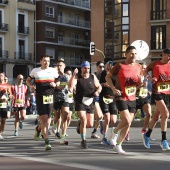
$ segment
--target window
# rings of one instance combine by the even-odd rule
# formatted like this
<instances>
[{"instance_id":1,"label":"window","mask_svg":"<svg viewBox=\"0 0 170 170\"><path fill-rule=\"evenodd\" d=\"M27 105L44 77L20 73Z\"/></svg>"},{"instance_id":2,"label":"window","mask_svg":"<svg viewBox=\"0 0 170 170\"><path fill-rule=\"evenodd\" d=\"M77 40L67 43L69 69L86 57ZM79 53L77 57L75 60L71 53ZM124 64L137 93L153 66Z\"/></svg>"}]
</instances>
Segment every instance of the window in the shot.
<instances>
[{"instance_id":1,"label":"window","mask_svg":"<svg viewBox=\"0 0 170 170\"><path fill-rule=\"evenodd\" d=\"M166 48L166 26L164 25L162 26L152 26L151 29L151 47L152 51L154 49L162 49Z\"/></svg>"},{"instance_id":2,"label":"window","mask_svg":"<svg viewBox=\"0 0 170 170\"><path fill-rule=\"evenodd\" d=\"M70 64L73 65L80 65L81 63L81 58L79 53L75 53L73 51L70 55Z\"/></svg>"},{"instance_id":3,"label":"window","mask_svg":"<svg viewBox=\"0 0 170 170\"><path fill-rule=\"evenodd\" d=\"M48 17L53 17L54 19L54 7L48 6L46 6L45 9L45 15Z\"/></svg>"},{"instance_id":4,"label":"window","mask_svg":"<svg viewBox=\"0 0 170 170\"><path fill-rule=\"evenodd\" d=\"M51 48L46 48L46 54L48 54L49 55L51 59L55 59L55 49Z\"/></svg>"},{"instance_id":5,"label":"window","mask_svg":"<svg viewBox=\"0 0 170 170\"><path fill-rule=\"evenodd\" d=\"M45 33L46 38L55 38L55 28L51 28L47 27L46 26Z\"/></svg>"},{"instance_id":6,"label":"window","mask_svg":"<svg viewBox=\"0 0 170 170\"><path fill-rule=\"evenodd\" d=\"M166 19L166 0L152 0L151 3L151 20L159 20Z\"/></svg>"}]
</instances>

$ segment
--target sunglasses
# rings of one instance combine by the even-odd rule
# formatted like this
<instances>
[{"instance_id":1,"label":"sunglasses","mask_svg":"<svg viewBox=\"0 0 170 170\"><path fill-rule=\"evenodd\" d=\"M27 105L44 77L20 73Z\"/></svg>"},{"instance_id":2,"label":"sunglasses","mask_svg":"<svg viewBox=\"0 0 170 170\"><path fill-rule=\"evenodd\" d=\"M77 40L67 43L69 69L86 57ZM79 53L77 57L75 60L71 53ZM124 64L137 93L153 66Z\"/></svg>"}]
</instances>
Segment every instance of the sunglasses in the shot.
<instances>
[{"instance_id":1,"label":"sunglasses","mask_svg":"<svg viewBox=\"0 0 170 170\"><path fill-rule=\"evenodd\" d=\"M105 64L110 65L114 66L113 65L113 62L111 61L109 61Z\"/></svg>"},{"instance_id":2,"label":"sunglasses","mask_svg":"<svg viewBox=\"0 0 170 170\"><path fill-rule=\"evenodd\" d=\"M104 68L104 66L100 66L99 64L99 68Z\"/></svg>"},{"instance_id":3,"label":"sunglasses","mask_svg":"<svg viewBox=\"0 0 170 170\"><path fill-rule=\"evenodd\" d=\"M19 80L23 80L23 78L18 78Z\"/></svg>"}]
</instances>

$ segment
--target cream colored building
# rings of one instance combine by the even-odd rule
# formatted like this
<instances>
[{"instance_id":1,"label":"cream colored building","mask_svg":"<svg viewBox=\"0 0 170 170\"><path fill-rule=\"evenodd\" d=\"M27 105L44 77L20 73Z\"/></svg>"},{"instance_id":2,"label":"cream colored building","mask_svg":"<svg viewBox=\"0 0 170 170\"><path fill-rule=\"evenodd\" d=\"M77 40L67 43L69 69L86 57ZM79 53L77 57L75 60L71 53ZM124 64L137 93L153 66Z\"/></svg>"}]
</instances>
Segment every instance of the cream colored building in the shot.
<instances>
[{"instance_id":1,"label":"cream colored building","mask_svg":"<svg viewBox=\"0 0 170 170\"><path fill-rule=\"evenodd\" d=\"M9 79L10 83L14 83L14 81L18 74L23 74L25 79L27 77L29 73L29 69L33 68L35 64L34 51L35 47L34 46L34 35L35 37L34 28L34 13L36 9L35 5L33 4L33 0L3 0L1 1L0 2L0 34L0 70L1 72L5 72Z\"/></svg>"}]
</instances>

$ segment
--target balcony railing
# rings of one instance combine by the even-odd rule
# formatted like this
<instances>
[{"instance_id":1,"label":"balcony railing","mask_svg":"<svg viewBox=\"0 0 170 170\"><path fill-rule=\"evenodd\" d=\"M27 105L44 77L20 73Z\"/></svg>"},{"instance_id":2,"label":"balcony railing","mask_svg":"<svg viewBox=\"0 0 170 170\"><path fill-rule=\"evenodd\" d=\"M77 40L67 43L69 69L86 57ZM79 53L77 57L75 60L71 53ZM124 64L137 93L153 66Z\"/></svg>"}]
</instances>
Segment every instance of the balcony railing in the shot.
<instances>
[{"instance_id":1,"label":"balcony railing","mask_svg":"<svg viewBox=\"0 0 170 170\"><path fill-rule=\"evenodd\" d=\"M18 0L18 2L28 3L29 4L33 4L33 1L29 0Z\"/></svg>"},{"instance_id":2,"label":"balcony railing","mask_svg":"<svg viewBox=\"0 0 170 170\"><path fill-rule=\"evenodd\" d=\"M28 60L32 61L32 53L27 53L19 52L15 52L14 55L14 59L17 59Z\"/></svg>"},{"instance_id":3,"label":"balcony railing","mask_svg":"<svg viewBox=\"0 0 170 170\"><path fill-rule=\"evenodd\" d=\"M2 23L0 23L0 31L4 31L7 32L8 30L8 24Z\"/></svg>"},{"instance_id":4,"label":"balcony railing","mask_svg":"<svg viewBox=\"0 0 170 170\"><path fill-rule=\"evenodd\" d=\"M81 7L90 9L90 4L91 3L80 0L56 0L59 2L71 5Z\"/></svg>"},{"instance_id":5,"label":"balcony railing","mask_svg":"<svg viewBox=\"0 0 170 170\"><path fill-rule=\"evenodd\" d=\"M90 22L89 21L79 20L74 19L66 17L58 17L58 22L61 23L72 25L81 27L90 28Z\"/></svg>"},{"instance_id":6,"label":"balcony railing","mask_svg":"<svg viewBox=\"0 0 170 170\"><path fill-rule=\"evenodd\" d=\"M58 37L58 44L62 44L63 46L63 44L68 45L81 46L82 48L82 46L86 48L89 47L90 41L81 39L68 38L64 37L61 39L61 37Z\"/></svg>"},{"instance_id":7,"label":"balcony railing","mask_svg":"<svg viewBox=\"0 0 170 170\"><path fill-rule=\"evenodd\" d=\"M18 26L17 28L17 32L21 34L29 34L29 27L22 27Z\"/></svg>"},{"instance_id":8,"label":"balcony railing","mask_svg":"<svg viewBox=\"0 0 170 170\"><path fill-rule=\"evenodd\" d=\"M8 0L0 0L0 4L7 5L8 5Z\"/></svg>"},{"instance_id":9,"label":"balcony railing","mask_svg":"<svg viewBox=\"0 0 170 170\"><path fill-rule=\"evenodd\" d=\"M0 50L0 58L8 58L8 51L2 50Z\"/></svg>"}]
</instances>

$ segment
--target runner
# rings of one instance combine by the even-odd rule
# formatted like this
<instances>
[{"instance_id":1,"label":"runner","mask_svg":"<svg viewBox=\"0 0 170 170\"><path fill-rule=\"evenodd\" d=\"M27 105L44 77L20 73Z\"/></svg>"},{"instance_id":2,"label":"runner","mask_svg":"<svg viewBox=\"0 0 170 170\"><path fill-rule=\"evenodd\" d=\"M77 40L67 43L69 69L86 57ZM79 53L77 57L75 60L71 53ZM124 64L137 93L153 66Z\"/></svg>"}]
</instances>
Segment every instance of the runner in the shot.
<instances>
[{"instance_id":1,"label":"runner","mask_svg":"<svg viewBox=\"0 0 170 170\"><path fill-rule=\"evenodd\" d=\"M94 98L94 115L95 121L94 128L91 134L91 138L99 139L100 137L97 133L98 127L99 129L100 122L102 122L103 116L103 114L99 104L99 96L95 97ZM104 70L104 65L103 61L97 61L96 63L96 67L97 71L95 72L94 73L100 82L100 80L102 71Z\"/></svg>"},{"instance_id":2,"label":"runner","mask_svg":"<svg viewBox=\"0 0 170 170\"><path fill-rule=\"evenodd\" d=\"M30 88L30 90L35 91L36 89L36 101L37 109L39 116L40 122L40 126L37 126L35 130L35 140L39 140L40 134L41 133L42 133L45 143L45 150L51 150L52 147L51 146L49 142L48 133L48 129L49 125L51 122L51 116L53 108L53 98L54 90L56 87L56 79L58 78L58 74L55 68L53 68L49 67L50 61L50 56L45 54L46 55L41 56L40 62L41 66L42 67L35 68L31 71L30 75L27 79L26 82L27 84ZM32 79L35 79L35 85L32 84Z\"/></svg>"},{"instance_id":3,"label":"runner","mask_svg":"<svg viewBox=\"0 0 170 170\"><path fill-rule=\"evenodd\" d=\"M152 131L156 124L159 119L161 118L161 127L162 139L160 145L163 151L164 150L170 150L169 145L167 141L166 135L167 127L167 121L169 117L169 112L167 106L168 102L169 104L170 86L170 49L166 48L168 49L164 49L161 55L162 57L160 60L154 61L147 66L144 73L147 77L152 83L152 96L156 104L156 106L155 111L151 120L149 124L149 128L147 132L144 134L143 135L143 142L145 147L149 149L150 147L150 138ZM151 76L147 73L150 71L152 71L152 76Z\"/></svg>"},{"instance_id":4,"label":"runner","mask_svg":"<svg viewBox=\"0 0 170 170\"><path fill-rule=\"evenodd\" d=\"M123 150L121 145L125 138L129 130L132 121L134 116L136 104L136 86L137 86L142 83L141 82L141 78L142 72L141 66L137 63L135 62L137 54L136 48L134 46L130 46L126 49L125 56L126 54L126 59L125 61L121 63L117 63L112 69L106 76L106 80L111 89L112 89L114 94L116 98L116 105L120 114L121 121L118 124L116 128L113 128L112 133L110 139L111 143L115 146L113 148L117 153L124 154L125 154L125 151ZM116 82L115 87L112 81L112 76L116 76ZM119 140L118 138L118 132L120 132Z\"/></svg>"},{"instance_id":5,"label":"runner","mask_svg":"<svg viewBox=\"0 0 170 170\"><path fill-rule=\"evenodd\" d=\"M18 128L22 129L23 127L23 121L25 120L26 114L27 100L29 100L28 97L28 92L29 94L28 88L27 86L23 84L23 75L19 74L17 77L17 84L13 85L12 84L11 91L13 96L12 105L13 114L15 115L15 120L14 125L15 127L14 136L18 136Z\"/></svg>"},{"instance_id":6,"label":"runner","mask_svg":"<svg viewBox=\"0 0 170 170\"><path fill-rule=\"evenodd\" d=\"M0 115L1 119L0 130L0 140L4 140L4 137L3 139L2 134L4 130L6 122L8 109L8 102L9 98L12 98L11 93L11 86L5 82L4 81L4 77L5 77L4 73L1 72L0 75Z\"/></svg>"},{"instance_id":7,"label":"runner","mask_svg":"<svg viewBox=\"0 0 170 170\"><path fill-rule=\"evenodd\" d=\"M68 142L66 138L67 122L67 120L69 112L69 104L68 87L68 75L64 73L65 65L65 64L64 60L60 60L57 62L58 72L59 76L57 80L57 86L55 91L54 102L54 119L53 132L56 128L56 123L61 116L62 120L62 132L61 139L60 143L63 144L68 145ZM56 135L57 137L57 134Z\"/></svg>"},{"instance_id":8,"label":"runner","mask_svg":"<svg viewBox=\"0 0 170 170\"><path fill-rule=\"evenodd\" d=\"M80 120L80 122L77 131L81 133L80 134L82 139L81 145L81 148L87 149L88 147L86 141L86 127L91 128L89 127L93 127L94 121L94 116L93 112L94 110L93 101L93 97L95 96L99 96L99 94L101 91L101 86L96 76L90 74L90 63L87 61L86 61L81 64L81 73L80 75L76 75L78 74L78 69L76 68L73 73L73 75L70 80L69 82L70 88L72 88L76 86L75 103L75 109L78 113Z\"/></svg>"},{"instance_id":9,"label":"runner","mask_svg":"<svg viewBox=\"0 0 170 170\"><path fill-rule=\"evenodd\" d=\"M113 126L116 123L117 119L117 108L115 102L115 98L112 90L107 83L105 78L106 76L112 68L113 67L113 63L112 58L108 58L110 57L104 59L105 66L105 70L101 73L100 83L102 86L102 90L100 94L100 106L102 110L104 116L104 120L103 123L100 124L101 133L103 136L101 143L103 144L110 145L110 143L107 139L107 134L109 126L109 125ZM112 77L112 81L115 86L115 79L116 78ZM112 143L111 144L112 146Z\"/></svg>"}]
</instances>

